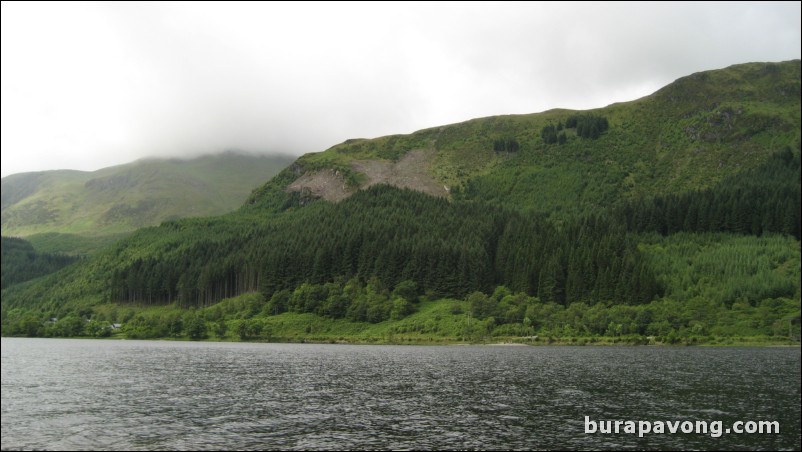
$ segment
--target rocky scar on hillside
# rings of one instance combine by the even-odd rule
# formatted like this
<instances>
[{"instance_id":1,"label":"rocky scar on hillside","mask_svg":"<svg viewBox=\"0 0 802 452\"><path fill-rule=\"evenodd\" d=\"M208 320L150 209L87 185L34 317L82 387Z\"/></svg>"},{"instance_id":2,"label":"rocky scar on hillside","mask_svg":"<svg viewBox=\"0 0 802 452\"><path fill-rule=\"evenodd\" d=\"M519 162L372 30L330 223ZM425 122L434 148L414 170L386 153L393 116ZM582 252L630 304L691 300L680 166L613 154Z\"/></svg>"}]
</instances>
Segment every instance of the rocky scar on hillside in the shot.
<instances>
[{"instance_id":1,"label":"rocky scar on hillside","mask_svg":"<svg viewBox=\"0 0 802 452\"><path fill-rule=\"evenodd\" d=\"M363 189L378 184L386 184L402 188L407 188L438 197L447 197L449 193L448 188L436 180L429 172L430 161L434 155L435 150L411 150L396 162L381 159L369 160L356 160L350 163L351 169L365 176L366 180L359 188ZM321 198L334 202L341 201L354 193L356 189L349 186L340 171L333 169L322 169L324 170L306 172L286 188L286 192L297 192L304 198ZM295 171L304 171L299 166Z\"/></svg>"}]
</instances>

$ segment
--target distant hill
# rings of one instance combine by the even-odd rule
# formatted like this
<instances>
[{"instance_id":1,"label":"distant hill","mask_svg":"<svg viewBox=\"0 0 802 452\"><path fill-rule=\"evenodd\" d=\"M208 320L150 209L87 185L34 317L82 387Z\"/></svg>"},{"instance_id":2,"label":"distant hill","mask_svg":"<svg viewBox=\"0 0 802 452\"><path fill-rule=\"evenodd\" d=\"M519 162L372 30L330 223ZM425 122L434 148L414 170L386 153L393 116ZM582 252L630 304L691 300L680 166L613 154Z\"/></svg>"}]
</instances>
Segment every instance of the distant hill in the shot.
<instances>
[{"instance_id":1,"label":"distant hill","mask_svg":"<svg viewBox=\"0 0 802 452\"><path fill-rule=\"evenodd\" d=\"M38 234L73 234L85 237L96 237L129 232L145 226L159 225L162 221L188 217L217 215L234 210L240 206L254 186L264 183L290 163L292 158L285 155L261 156L228 152L189 159L147 159L90 172L63 170L14 174L2 179L2 236L28 236Z\"/></svg>"}]
</instances>

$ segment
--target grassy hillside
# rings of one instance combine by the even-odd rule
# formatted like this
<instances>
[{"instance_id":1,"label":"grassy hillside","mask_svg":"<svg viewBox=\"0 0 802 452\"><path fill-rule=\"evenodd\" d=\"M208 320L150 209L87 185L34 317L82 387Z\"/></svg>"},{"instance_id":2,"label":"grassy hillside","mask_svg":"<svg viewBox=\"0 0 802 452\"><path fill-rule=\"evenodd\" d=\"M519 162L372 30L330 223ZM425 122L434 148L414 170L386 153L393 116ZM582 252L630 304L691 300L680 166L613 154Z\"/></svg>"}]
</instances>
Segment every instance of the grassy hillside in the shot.
<instances>
[{"instance_id":1,"label":"grassy hillside","mask_svg":"<svg viewBox=\"0 0 802 452\"><path fill-rule=\"evenodd\" d=\"M349 140L320 153L305 155L289 170L254 193L249 202L255 204L270 203L275 194L306 173L321 173L328 168L336 170L344 184L354 189L367 184L368 179L358 162L372 159L398 161L411 150L424 150L433 153L427 168L414 167L408 176L413 177L424 171L449 190L453 199L480 199L518 209L527 209L559 216L597 210L627 200L707 188L762 162L773 152L800 141L800 60L781 63L751 63L686 76L645 98L585 112L554 110L534 114L490 117L419 131L409 135L397 135L368 140ZM565 128L570 117L578 114L602 116L609 122L609 129L597 139L579 138L576 129ZM547 144L541 133L548 125L564 127L565 143ZM517 143L513 151L500 150L496 143L505 140Z\"/></svg>"},{"instance_id":2,"label":"grassy hillside","mask_svg":"<svg viewBox=\"0 0 802 452\"><path fill-rule=\"evenodd\" d=\"M410 340L557 337L608 338L612 341L708 342L744 336L782 342L799 337L800 279L800 61L740 65L685 77L644 99L586 112L555 110L537 114L486 118L373 140L349 140L320 153L305 155L252 193L240 210L222 216L177 220L142 230L55 274L3 290L3 334L86 335L85 320L124 323L127 337L207 337L278 340ZM62 325L42 323L53 317L64 319Z\"/></svg>"},{"instance_id":3,"label":"grassy hillside","mask_svg":"<svg viewBox=\"0 0 802 452\"><path fill-rule=\"evenodd\" d=\"M228 152L223 154L206 156L188 160L144 160L91 172L71 171L55 171L15 174L2 179L2 235L8 236L32 237L35 244L45 246L47 251L55 251L63 241L54 243L52 234L69 234L92 238L129 232L141 227L156 225L166 220L189 217L217 215L233 210L240 206L253 187L269 179L290 163L289 156L252 156ZM87 246L75 242L78 251L84 251ZM41 239L35 237L39 234L51 234Z\"/></svg>"}]
</instances>

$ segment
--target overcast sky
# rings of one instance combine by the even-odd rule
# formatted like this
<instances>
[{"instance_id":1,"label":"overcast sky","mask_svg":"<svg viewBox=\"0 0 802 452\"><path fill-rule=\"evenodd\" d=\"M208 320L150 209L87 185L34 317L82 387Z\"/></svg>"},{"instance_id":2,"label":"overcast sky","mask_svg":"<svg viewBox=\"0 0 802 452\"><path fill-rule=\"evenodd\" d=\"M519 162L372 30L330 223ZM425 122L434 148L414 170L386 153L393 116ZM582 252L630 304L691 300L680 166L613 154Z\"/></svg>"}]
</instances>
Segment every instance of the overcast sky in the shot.
<instances>
[{"instance_id":1,"label":"overcast sky","mask_svg":"<svg viewBox=\"0 0 802 452\"><path fill-rule=\"evenodd\" d=\"M92 170L149 156L188 156L234 148L255 152L303 153L323 150L346 139L402 133L489 115L536 112L558 107L587 109L646 96L681 76L751 61L780 61L800 58L800 2L778 3L599 4L561 3L364 4L234 3L2 3L2 176L19 172L66 168Z\"/></svg>"}]
</instances>

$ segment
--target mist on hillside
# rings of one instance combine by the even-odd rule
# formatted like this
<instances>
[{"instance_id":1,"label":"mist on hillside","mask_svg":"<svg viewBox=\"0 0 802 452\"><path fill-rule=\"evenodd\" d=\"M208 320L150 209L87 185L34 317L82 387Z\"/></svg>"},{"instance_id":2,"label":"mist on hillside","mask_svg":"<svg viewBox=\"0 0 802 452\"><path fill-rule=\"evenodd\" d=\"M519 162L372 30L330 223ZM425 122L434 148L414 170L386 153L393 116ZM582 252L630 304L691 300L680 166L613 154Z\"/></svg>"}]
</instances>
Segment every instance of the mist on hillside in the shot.
<instances>
[{"instance_id":1,"label":"mist on hillside","mask_svg":"<svg viewBox=\"0 0 802 452\"><path fill-rule=\"evenodd\" d=\"M212 4L47 4L2 2L2 174L62 168L93 170L150 156L187 157L235 148L254 153L284 152L294 155L320 151L347 139L403 133L484 116L536 112L556 108L587 109L642 97L686 74L751 61L778 61L800 58L800 3L752 4L495 4L327 4L305 5L264 3Z\"/></svg>"}]
</instances>

